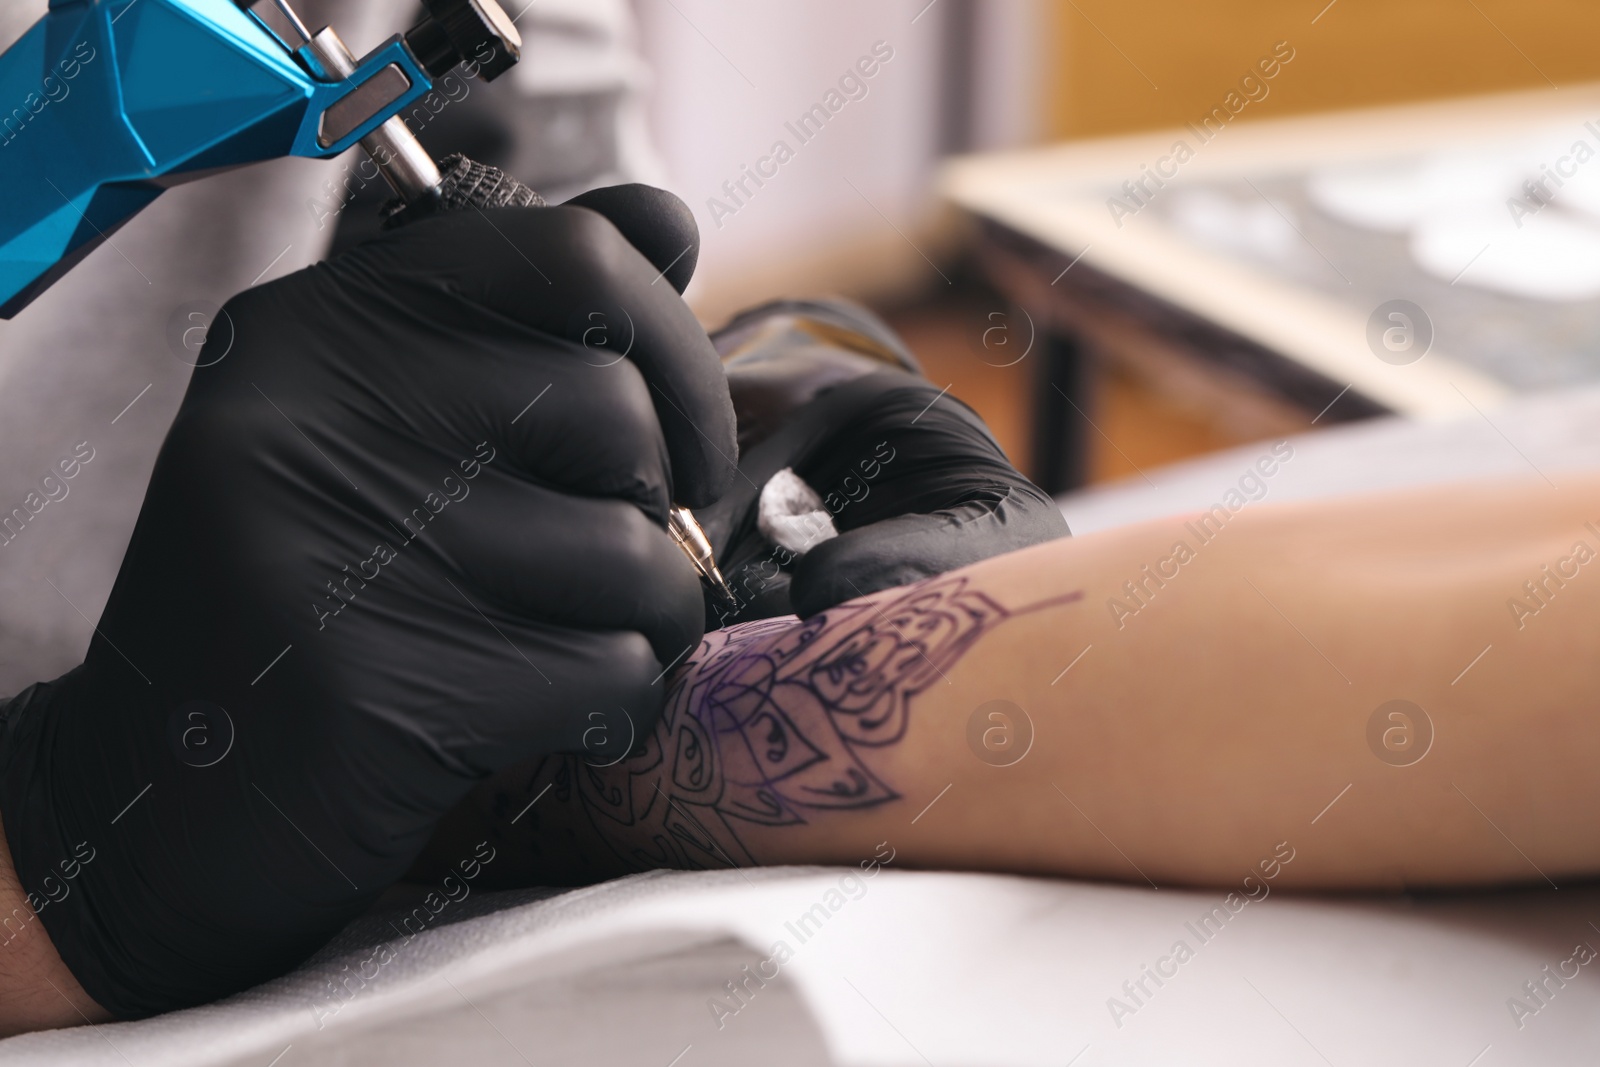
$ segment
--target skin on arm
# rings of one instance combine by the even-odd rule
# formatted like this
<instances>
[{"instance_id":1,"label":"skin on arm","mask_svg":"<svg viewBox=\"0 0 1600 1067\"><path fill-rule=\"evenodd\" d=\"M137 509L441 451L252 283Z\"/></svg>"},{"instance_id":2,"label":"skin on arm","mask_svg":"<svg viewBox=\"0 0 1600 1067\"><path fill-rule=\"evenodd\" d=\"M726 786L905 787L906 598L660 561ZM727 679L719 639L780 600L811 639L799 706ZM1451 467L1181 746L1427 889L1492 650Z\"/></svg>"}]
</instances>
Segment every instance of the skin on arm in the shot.
<instances>
[{"instance_id":1,"label":"skin on arm","mask_svg":"<svg viewBox=\"0 0 1600 1067\"><path fill-rule=\"evenodd\" d=\"M17 879L3 832L0 828L0 1038L35 1031L109 1020L110 1016L86 994L61 959Z\"/></svg>"},{"instance_id":2,"label":"skin on arm","mask_svg":"<svg viewBox=\"0 0 1600 1067\"><path fill-rule=\"evenodd\" d=\"M843 605L805 622L775 619L714 632L671 677L667 709L656 730L616 764L563 756L500 775L455 812L440 837L490 834L520 883L569 884L647 868L862 861L888 840L900 865L1230 886L1274 856L1292 853L1279 885L1347 889L1555 882L1600 871L1600 478L1571 476L1559 491L1543 483L1460 486L1332 501L1244 508L1222 523L1185 515L1036 547ZM1016 732L1003 760L985 748L996 730Z\"/></svg>"}]
</instances>

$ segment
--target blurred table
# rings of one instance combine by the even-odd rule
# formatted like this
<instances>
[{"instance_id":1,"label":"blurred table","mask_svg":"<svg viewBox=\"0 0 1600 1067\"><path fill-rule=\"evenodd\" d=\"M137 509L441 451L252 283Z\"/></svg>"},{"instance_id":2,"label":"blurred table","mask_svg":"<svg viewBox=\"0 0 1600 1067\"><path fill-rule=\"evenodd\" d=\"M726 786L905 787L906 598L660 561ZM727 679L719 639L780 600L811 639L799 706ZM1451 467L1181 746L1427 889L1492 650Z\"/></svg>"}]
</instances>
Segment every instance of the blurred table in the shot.
<instances>
[{"instance_id":1,"label":"blurred table","mask_svg":"<svg viewBox=\"0 0 1600 1067\"><path fill-rule=\"evenodd\" d=\"M1547 303L1475 285L1472 258L1463 255L1462 272L1450 281L1417 265L1404 236L1364 229L1322 212L1307 191L1312 176L1339 167L1383 166L1451 152L1493 156L1498 145L1536 129L1600 144L1585 123L1600 119L1600 87L1586 86L1234 124L1205 142L1190 128L955 160L941 173L941 192L975 218L979 260L992 283L1033 320L1040 335L1033 361L1034 480L1053 493L1082 484L1093 425L1094 382L1101 368L1113 362L1219 413L1243 440L1389 413L1425 418L1491 408L1516 394L1600 380L1600 300ZM1394 324L1414 326L1420 358L1401 351L1384 351L1383 333ZM1123 185L1140 179L1165 156L1164 170L1178 173L1135 201ZM1397 300L1425 310L1420 323L1390 318ZM1179 167L1172 156L1180 139L1196 152ZM1112 212L1111 196L1137 210Z\"/></svg>"}]
</instances>

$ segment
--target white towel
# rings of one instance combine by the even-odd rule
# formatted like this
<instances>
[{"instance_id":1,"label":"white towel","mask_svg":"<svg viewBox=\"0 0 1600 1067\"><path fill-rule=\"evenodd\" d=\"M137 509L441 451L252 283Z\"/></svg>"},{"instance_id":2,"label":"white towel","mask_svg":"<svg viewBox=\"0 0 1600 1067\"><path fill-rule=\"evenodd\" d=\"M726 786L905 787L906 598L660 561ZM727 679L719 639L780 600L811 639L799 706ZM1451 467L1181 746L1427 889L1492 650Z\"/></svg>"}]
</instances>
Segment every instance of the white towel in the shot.
<instances>
[{"instance_id":1,"label":"white towel","mask_svg":"<svg viewBox=\"0 0 1600 1067\"><path fill-rule=\"evenodd\" d=\"M758 502L758 530L774 544L802 556L818 543L837 536L838 532L819 494L790 468L786 467L774 474L763 487Z\"/></svg>"}]
</instances>

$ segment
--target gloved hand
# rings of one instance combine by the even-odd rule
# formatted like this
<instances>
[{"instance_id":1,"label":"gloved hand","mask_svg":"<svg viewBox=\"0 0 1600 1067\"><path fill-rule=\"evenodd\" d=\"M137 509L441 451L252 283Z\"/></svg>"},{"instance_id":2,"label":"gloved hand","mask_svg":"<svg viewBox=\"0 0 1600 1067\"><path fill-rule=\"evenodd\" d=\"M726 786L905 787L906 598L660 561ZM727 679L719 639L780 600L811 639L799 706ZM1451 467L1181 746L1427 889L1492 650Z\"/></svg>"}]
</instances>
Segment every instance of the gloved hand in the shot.
<instances>
[{"instance_id":1,"label":"gloved hand","mask_svg":"<svg viewBox=\"0 0 1600 1067\"><path fill-rule=\"evenodd\" d=\"M0 811L18 872L60 954L91 997L117 1017L133 1017L213 999L282 972L307 956L406 870L440 815L493 770L551 751L619 752L658 715L664 667L702 637L703 609L697 576L663 529L669 500L700 507L718 498L733 475L734 421L719 359L691 312L652 265L595 210L560 207L465 211L393 231L336 259L239 295L225 306L161 453L124 564L82 666L9 702L0 743Z\"/></svg>"},{"instance_id":2,"label":"gloved hand","mask_svg":"<svg viewBox=\"0 0 1600 1067\"><path fill-rule=\"evenodd\" d=\"M805 618L851 598L903 584L1070 533L1055 502L1015 469L976 413L922 376L915 360L889 328L864 310L841 302L782 301L744 313L715 337L724 357L739 423L740 475L722 501L698 514L740 604L735 608L707 595L708 630L733 622L794 612ZM758 528L760 491L786 467L812 488L838 534L798 550L775 543Z\"/></svg>"}]
</instances>

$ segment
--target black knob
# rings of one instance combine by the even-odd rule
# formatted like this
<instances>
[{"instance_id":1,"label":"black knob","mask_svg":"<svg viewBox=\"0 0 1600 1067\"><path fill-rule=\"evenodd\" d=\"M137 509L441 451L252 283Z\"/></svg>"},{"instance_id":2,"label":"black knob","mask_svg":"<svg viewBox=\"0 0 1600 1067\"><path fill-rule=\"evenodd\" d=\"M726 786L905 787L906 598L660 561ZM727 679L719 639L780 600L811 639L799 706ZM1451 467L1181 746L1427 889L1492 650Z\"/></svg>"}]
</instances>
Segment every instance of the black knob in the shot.
<instances>
[{"instance_id":1,"label":"black knob","mask_svg":"<svg viewBox=\"0 0 1600 1067\"><path fill-rule=\"evenodd\" d=\"M426 18L406 35L406 43L432 77L441 77L461 62L469 60L479 64L485 80L492 80L516 64L520 58L521 38L516 28L495 0L424 0Z\"/></svg>"}]
</instances>

